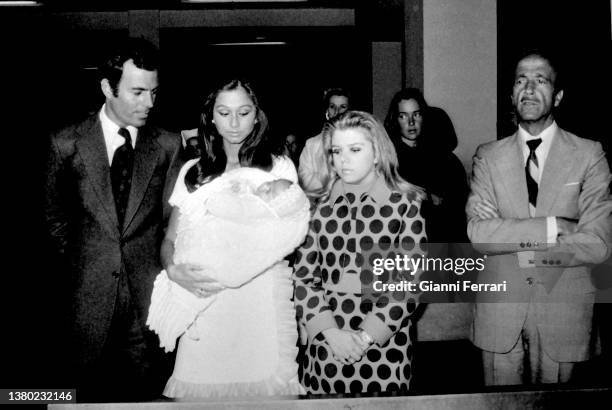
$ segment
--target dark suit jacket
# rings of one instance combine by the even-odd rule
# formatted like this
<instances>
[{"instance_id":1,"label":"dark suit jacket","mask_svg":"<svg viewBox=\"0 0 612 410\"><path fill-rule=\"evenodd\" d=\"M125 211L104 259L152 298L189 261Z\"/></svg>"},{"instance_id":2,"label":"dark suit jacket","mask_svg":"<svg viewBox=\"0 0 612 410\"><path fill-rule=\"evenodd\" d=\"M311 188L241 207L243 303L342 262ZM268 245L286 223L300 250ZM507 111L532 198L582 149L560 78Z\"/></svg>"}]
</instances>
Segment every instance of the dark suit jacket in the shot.
<instances>
[{"instance_id":1,"label":"dark suit jacket","mask_svg":"<svg viewBox=\"0 0 612 410\"><path fill-rule=\"evenodd\" d=\"M590 354L594 291L590 276L590 265L605 261L612 251L612 201L608 187L612 177L600 144L559 129L554 138L543 170L534 218L530 217L523 156L518 134L479 147L474 159L471 193L467 202L468 234L476 249L488 255L484 271L480 272L479 279L480 283L500 283L507 280L507 292L482 292L476 305L473 338L475 344L485 350L500 353L509 352L519 337L530 303L534 306L535 319L545 351L556 361L572 362L587 360ZM546 244L546 216L565 217L578 220L577 232L560 238L558 246L550 247ZM501 217L481 220L474 211L475 204L484 199L495 205ZM533 268L520 268L517 254L524 251L535 251Z\"/></svg>"},{"instance_id":2,"label":"dark suit jacket","mask_svg":"<svg viewBox=\"0 0 612 410\"><path fill-rule=\"evenodd\" d=\"M99 117L97 113L81 123L69 127L52 136L47 166L45 217L53 242L67 264L73 287L72 308L76 355L80 364L86 366L99 357L109 330L117 291L119 273L126 273L134 306L145 324L154 278L162 270L159 253L165 226L170 210L167 200L174 185L179 168L180 136L146 126L139 129L135 151L133 178L124 224L118 225L110 177L110 167Z\"/></svg>"}]
</instances>

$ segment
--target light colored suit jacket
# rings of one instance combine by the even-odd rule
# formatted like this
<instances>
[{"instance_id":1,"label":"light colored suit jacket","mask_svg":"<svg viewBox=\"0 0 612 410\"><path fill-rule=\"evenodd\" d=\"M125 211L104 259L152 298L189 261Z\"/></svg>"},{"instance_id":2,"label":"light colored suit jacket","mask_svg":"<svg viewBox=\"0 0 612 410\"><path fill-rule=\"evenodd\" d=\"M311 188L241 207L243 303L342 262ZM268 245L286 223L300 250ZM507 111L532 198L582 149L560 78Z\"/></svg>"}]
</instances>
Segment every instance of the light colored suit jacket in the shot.
<instances>
[{"instance_id":1,"label":"light colored suit jacket","mask_svg":"<svg viewBox=\"0 0 612 410\"><path fill-rule=\"evenodd\" d=\"M555 361L585 361L590 355L594 287L591 282L589 265L603 262L610 255L612 239L612 202L609 191L610 171L600 144L559 129L555 135L542 173L534 218L530 217L525 174L525 164L518 134L479 147L474 158L471 191L466 208L468 216L468 235L477 250L487 255L485 269L479 275L479 283L496 283L507 282L507 292L483 292L478 296L473 329L473 341L479 347L488 351L503 353L509 352L518 339L527 314L529 303L533 304L535 318L544 349ZM547 244L547 215L578 219L577 233L560 237L557 246L552 247ZM473 205L484 199L495 205L500 218L481 220L475 214ZM519 266L517 252L535 251L535 267L523 268Z\"/></svg>"}]
</instances>

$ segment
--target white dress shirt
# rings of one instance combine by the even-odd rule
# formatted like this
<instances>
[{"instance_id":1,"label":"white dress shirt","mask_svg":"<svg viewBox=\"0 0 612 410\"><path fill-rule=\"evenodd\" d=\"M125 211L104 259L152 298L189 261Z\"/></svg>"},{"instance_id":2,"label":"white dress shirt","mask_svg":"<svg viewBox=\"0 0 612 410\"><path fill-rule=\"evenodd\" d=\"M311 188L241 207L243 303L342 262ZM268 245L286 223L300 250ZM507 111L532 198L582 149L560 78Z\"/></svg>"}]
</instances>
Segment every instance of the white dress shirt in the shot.
<instances>
[{"instance_id":1,"label":"white dress shirt","mask_svg":"<svg viewBox=\"0 0 612 410\"><path fill-rule=\"evenodd\" d=\"M121 127L112 121L107 115L105 111L106 109L106 104L104 104L99 114L101 124L109 162L112 166L112 159L116 150L125 143L125 139L117 133ZM128 126L126 128L130 133L133 147L135 147L138 130L136 127Z\"/></svg>"}]
</instances>

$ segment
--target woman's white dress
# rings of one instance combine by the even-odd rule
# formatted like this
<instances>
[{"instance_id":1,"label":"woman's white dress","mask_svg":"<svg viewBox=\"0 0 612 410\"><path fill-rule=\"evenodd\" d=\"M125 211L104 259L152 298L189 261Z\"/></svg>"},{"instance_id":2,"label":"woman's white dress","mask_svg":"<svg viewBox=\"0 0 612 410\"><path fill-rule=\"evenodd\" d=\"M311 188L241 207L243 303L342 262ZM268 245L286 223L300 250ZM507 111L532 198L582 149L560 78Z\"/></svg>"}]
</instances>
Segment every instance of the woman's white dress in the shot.
<instances>
[{"instance_id":1,"label":"woman's white dress","mask_svg":"<svg viewBox=\"0 0 612 410\"><path fill-rule=\"evenodd\" d=\"M193 326L180 338L174 371L166 386L164 393L167 397L230 397L284 395L300 394L304 392L298 381L296 357L298 351L296 344L298 338L294 305L292 301L293 287L291 278L292 270L285 261L280 261L239 288L228 288L217 294L216 299L196 320ZM207 234L193 225L193 220L181 214L178 223L174 259L176 263L189 262L200 236ZM179 175L170 203L176 207L193 211L194 207L189 205L190 195L184 181L186 171L198 161L193 160L186 163ZM297 175L291 160L281 157L276 159L271 173L277 178L284 178L297 183Z\"/></svg>"}]
</instances>

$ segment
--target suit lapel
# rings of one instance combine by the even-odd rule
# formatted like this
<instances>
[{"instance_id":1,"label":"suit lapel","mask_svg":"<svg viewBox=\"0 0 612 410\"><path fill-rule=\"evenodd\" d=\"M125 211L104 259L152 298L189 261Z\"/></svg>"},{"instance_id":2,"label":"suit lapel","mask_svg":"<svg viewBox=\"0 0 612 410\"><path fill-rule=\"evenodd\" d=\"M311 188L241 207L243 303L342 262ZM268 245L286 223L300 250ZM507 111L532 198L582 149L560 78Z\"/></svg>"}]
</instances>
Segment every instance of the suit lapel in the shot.
<instances>
[{"instance_id":1,"label":"suit lapel","mask_svg":"<svg viewBox=\"0 0 612 410\"><path fill-rule=\"evenodd\" d=\"M156 166L158 158L161 148L155 140L155 132L145 127L139 129L135 151L132 181L122 234L126 232L136 213L143 199Z\"/></svg>"},{"instance_id":2,"label":"suit lapel","mask_svg":"<svg viewBox=\"0 0 612 410\"><path fill-rule=\"evenodd\" d=\"M106 222L106 227L109 233L113 236L118 236L118 221L115 206L110 177L110 167L109 163L101 125L97 115L95 115L85 122L76 132L81 135L76 142L77 150L85 166L87 177L91 182L90 186L97 196L104 211L102 217Z\"/></svg>"},{"instance_id":3,"label":"suit lapel","mask_svg":"<svg viewBox=\"0 0 612 410\"><path fill-rule=\"evenodd\" d=\"M574 164L573 146L566 137L565 133L560 129L555 135L545 164L539 186L536 212L536 216L547 216L551 213L555 200L564 184L567 180L568 176L572 169Z\"/></svg>"},{"instance_id":4,"label":"suit lapel","mask_svg":"<svg viewBox=\"0 0 612 410\"><path fill-rule=\"evenodd\" d=\"M517 217L522 218L529 218L529 213L528 196L527 192L522 150L518 138L518 134L517 133L508 139L508 143L497 159L500 175L500 179L503 183L507 196L513 204L513 208L517 213Z\"/></svg>"}]
</instances>

